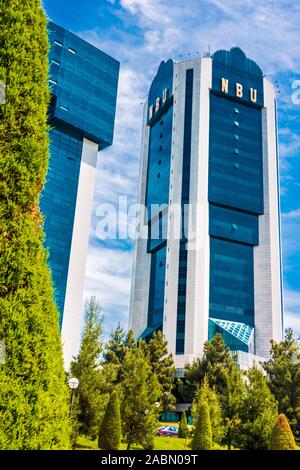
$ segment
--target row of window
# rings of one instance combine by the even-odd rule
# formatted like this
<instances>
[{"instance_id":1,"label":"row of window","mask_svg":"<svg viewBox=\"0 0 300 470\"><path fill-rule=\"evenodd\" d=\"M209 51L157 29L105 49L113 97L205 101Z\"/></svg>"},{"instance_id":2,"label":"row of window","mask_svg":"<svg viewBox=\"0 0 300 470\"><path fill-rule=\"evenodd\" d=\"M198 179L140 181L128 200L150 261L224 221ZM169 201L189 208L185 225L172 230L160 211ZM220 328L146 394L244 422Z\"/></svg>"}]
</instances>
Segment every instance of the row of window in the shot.
<instances>
[{"instance_id":1,"label":"row of window","mask_svg":"<svg viewBox=\"0 0 300 470\"><path fill-rule=\"evenodd\" d=\"M70 47L69 46L67 50L69 50L67 51L75 55L77 54L77 51L74 49ZM54 44L62 48L63 47L63 43L57 40L56 41L55 39Z\"/></svg>"}]
</instances>

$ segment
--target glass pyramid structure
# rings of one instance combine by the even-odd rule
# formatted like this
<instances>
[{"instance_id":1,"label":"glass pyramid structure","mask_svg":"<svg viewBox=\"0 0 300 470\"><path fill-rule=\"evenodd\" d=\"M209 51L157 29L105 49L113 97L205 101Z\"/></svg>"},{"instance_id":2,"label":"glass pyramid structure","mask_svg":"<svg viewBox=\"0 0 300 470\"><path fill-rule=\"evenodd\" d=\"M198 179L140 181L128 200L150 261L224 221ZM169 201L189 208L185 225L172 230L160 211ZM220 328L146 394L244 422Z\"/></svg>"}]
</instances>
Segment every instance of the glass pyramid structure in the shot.
<instances>
[{"instance_id":1,"label":"glass pyramid structure","mask_svg":"<svg viewBox=\"0 0 300 470\"><path fill-rule=\"evenodd\" d=\"M209 318L209 339L212 339L214 335L218 332L222 334L225 343L229 346L231 350L241 350L246 352L250 352L251 348L252 341L254 333L254 328L246 324L239 322L232 321L213 318Z\"/></svg>"}]
</instances>

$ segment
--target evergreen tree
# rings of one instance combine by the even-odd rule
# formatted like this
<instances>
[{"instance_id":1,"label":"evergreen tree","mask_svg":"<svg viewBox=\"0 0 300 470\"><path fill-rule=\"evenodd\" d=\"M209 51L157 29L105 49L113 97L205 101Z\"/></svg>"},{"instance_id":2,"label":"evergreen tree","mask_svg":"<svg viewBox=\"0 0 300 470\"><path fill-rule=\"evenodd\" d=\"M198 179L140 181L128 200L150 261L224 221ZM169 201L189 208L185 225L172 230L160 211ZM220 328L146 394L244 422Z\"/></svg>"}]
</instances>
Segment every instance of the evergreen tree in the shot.
<instances>
[{"instance_id":1,"label":"evergreen tree","mask_svg":"<svg viewBox=\"0 0 300 470\"><path fill-rule=\"evenodd\" d=\"M189 435L189 430L185 411L183 411L180 422L178 433L178 437L181 438L187 438Z\"/></svg>"},{"instance_id":2,"label":"evergreen tree","mask_svg":"<svg viewBox=\"0 0 300 470\"><path fill-rule=\"evenodd\" d=\"M206 375L210 387L215 389L220 395L222 397L226 388L227 378L227 371L236 366L229 349L225 344L221 334L217 333L213 339L205 343L204 348L203 357L195 360L192 364L188 364L185 369L185 384L181 388L181 393L192 398L197 391L197 389L202 382Z\"/></svg>"},{"instance_id":3,"label":"evergreen tree","mask_svg":"<svg viewBox=\"0 0 300 470\"><path fill-rule=\"evenodd\" d=\"M117 393L116 391L113 391L108 402L104 416L100 427L98 439L98 445L100 449L107 450L118 450L120 445L121 437L121 425L120 406Z\"/></svg>"},{"instance_id":4,"label":"evergreen tree","mask_svg":"<svg viewBox=\"0 0 300 470\"><path fill-rule=\"evenodd\" d=\"M102 338L103 331L101 311L100 307L95 297L91 297L86 303L85 308L85 325L82 337L79 355L71 362L71 374L79 379L79 384L76 394L77 397L75 410L79 426L79 433L89 436L94 439L98 435L99 423L104 410L106 399L102 394L105 385L101 362L101 354L103 349Z\"/></svg>"},{"instance_id":5,"label":"evergreen tree","mask_svg":"<svg viewBox=\"0 0 300 470\"><path fill-rule=\"evenodd\" d=\"M8 0L0 4L0 81L6 85L6 103L0 105L0 310L0 334L6 348L6 363L0 367L0 449L45 449L69 447L69 432L68 409L69 395L63 365L61 339L59 331L58 314L54 299L50 270L47 265L47 254L44 247L43 221L39 208L39 196L44 184L49 155L48 147L47 111L49 102L48 79L48 41L45 15L39 0Z\"/></svg>"},{"instance_id":6,"label":"evergreen tree","mask_svg":"<svg viewBox=\"0 0 300 470\"><path fill-rule=\"evenodd\" d=\"M295 450L295 440L291 429L288 420L284 414L280 414L276 420L276 424L274 428L271 436L271 440L270 449L273 450Z\"/></svg>"},{"instance_id":7,"label":"evergreen tree","mask_svg":"<svg viewBox=\"0 0 300 470\"><path fill-rule=\"evenodd\" d=\"M125 340L126 336L124 329L118 324L117 328L111 335L108 342L105 346L105 350L103 356L106 363L120 364L123 362L126 350Z\"/></svg>"},{"instance_id":8,"label":"evergreen tree","mask_svg":"<svg viewBox=\"0 0 300 470\"><path fill-rule=\"evenodd\" d=\"M196 424L193 438L191 444L191 450L212 450L212 435L210 417L209 411L209 407L206 401L202 401L199 405L198 414L198 418Z\"/></svg>"},{"instance_id":9,"label":"evergreen tree","mask_svg":"<svg viewBox=\"0 0 300 470\"><path fill-rule=\"evenodd\" d=\"M162 388L162 394L161 401L163 409L173 409L176 400L172 392L174 383L175 367L172 355L168 353L167 341L166 341L162 332L157 330L153 335L149 342L150 343L144 343L145 350L148 355L150 363L153 373L155 373Z\"/></svg>"},{"instance_id":10,"label":"evergreen tree","mask_svg":"<svg viewBox=\"0 0 300 470\"><path fill-rule=\"evenodd\" d=\"M279 412L285 414L289 421L294 434L297 440L300 441L300 349L299 344L294 337L292 329L287 329L284 340L280 342L271 341L271 355L270 360L264 363L263 366L268 375L270 389L278 402Z\"/></svg>"},{"instance_id":11,"label":"evergreen tree","mask_svg":"<svg viewBox=\"0 0 300 470\"><path fill-rule=\"evenodd\" d=\"M198 391L193 402L191 412L192 410L193 423L197 423L199 406L203 401L207 402L209 408L213 443L219 444L224 436L225 430L222 417L222 413L218 394L212 389L209 386L208 381L206 375L201 386Z\"/></svg>"},{"instance_id":12,"label":"evergreen tree","mask_svg":"<svg viewBox=\"0 0 300 470\"><path fill-rule=\"evenodd\" d=\"M234 443L234 436L236 428L240 422L240 417L239 417L241 401L243 399L244 391L244 384L241 370L234 365L225 371L225 386L223 395L221 397L221 404L222 412L225 428L225 433L222 440L227 446L229 451L231 448Z\"/></svg>"},{"instance_id":13,"label":"evergreen tree","mask_svg":"<svg viewBox=\"0 0 300 470\"><path fill-rule=\"evenodd\" d=\"M263 450L269 448L271 435L277 415L277 404L267 385L266 378L258 368L254 367L247 371L243 396L240 404L240 408L239 412L240 422L235 431L235 444L239 449L256 450Z\"/></svg>"},{"instance_id":14,"label":"evergreen tree","mask_svg":"<svg viewBox=\"0 0 300 470\"><path fill-rule=\"evenodd\" d=\"M122 371L122 381L121 386L122 390L121 407L121 414L123 425L123 435L127 444L128 451L133 443L142 445L144 449L149 449L153 448L153 441L158 425L158 417L161 410L161 407L158 401L161 395L161 387L157 378L153 373L147 357L141 347L133 349L129 348L125 356Z\"/></svg>"}]
</instances>

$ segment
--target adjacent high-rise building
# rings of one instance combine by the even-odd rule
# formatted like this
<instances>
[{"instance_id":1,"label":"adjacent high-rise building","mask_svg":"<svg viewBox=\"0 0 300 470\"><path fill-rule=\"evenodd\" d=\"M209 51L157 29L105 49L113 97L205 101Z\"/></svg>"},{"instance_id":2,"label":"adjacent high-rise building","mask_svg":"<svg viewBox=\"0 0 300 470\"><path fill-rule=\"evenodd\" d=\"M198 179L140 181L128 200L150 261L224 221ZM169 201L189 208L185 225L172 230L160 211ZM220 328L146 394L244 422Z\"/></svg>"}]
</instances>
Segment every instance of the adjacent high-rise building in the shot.
<instances>
[{"instance_id":1,"label":"adjacent high-rise building","mask_svg":"<svg viewBox=\"0 0 300 470\"><path fill-rule=\"evenodd\" d=\"M228 51L220 50L203 58L178 62L162 62L152 83L144 110L140 176L139 203L147 208L140 216L141 237L136 241L131 295L130 324L138 337L149 338L154 331L163 330L178 370L202 354L204 343L219 331L232 351L238 351L242 367L250 364L254 356L268 357L271 339L280 340L282 336L282 302L277 133L276 116L276 97L272 83L264 76L259 66L236 47Z\"/></svg>"},{"instance_id":2,"label":"adjacent high-rise building","mask_svg":"<svg viewBox=\"0 0 300 470\"><path fill-rule=\"evenodd\" d=\"M55 288L55 296L60 314L65 363L67 368L73 355L77 353L80 340L82 303L94 188L98 152L112 144L119 70L119 62L70 32L50 22L48 26L51 49L49 53L50 69L49 83L51 88L51 103L49 112L50 122L50 158L46 184L41 197L40 205L45 218L46 245L49 251L49 260Z\"/></svg>"}]
</instances>

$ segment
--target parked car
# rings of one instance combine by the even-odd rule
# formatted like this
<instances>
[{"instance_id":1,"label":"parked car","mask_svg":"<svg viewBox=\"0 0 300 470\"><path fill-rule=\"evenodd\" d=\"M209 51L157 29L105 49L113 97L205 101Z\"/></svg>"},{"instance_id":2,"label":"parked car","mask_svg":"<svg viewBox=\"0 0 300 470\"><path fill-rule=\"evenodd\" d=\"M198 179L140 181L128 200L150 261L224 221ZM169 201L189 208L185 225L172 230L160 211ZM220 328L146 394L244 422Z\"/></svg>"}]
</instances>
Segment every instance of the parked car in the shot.
<instances>
[{"instance_id":1,"label":"parked car","mask_svg":"<svg viewBox=\"0 0 300 470\"><path fill-rule=\"evenodd\" d=\"M160 435L161 430L162 430L167 426L163 426L159 427L156 434L159 435Z\"/></svg>"},{"instance_id":2,"label":"parked car","mask_svg":"<svg viewBox=\"0 0 300 470\"><path fill-rule=\"evenodd\" d=\"M159 429L157 433L159 436L170 437L178 437L178 427L174 426L167 426L159 428Z\"/></svg>"}]
</instances>

